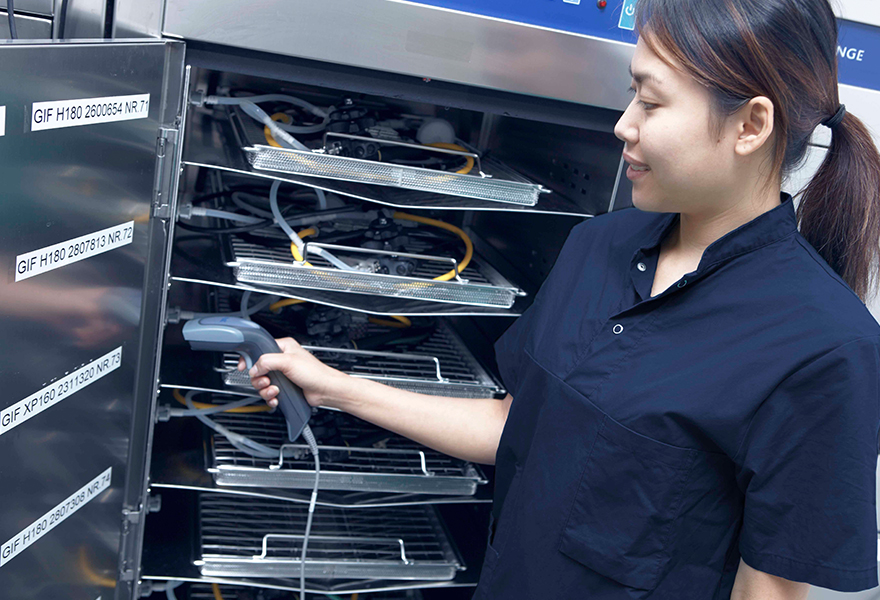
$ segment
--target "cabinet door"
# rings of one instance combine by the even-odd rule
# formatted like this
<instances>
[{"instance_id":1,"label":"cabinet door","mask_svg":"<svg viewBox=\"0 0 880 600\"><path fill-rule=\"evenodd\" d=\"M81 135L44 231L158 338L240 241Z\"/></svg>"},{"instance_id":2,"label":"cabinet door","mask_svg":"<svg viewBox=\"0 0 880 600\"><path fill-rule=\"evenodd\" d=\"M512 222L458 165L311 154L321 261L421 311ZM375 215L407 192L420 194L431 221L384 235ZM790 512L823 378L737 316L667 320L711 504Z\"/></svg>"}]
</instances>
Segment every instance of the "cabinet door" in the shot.
<instances>
[{"instance_id":1,"label":"cabinet door","mask_svg":"<svg viewBox=\"0 0 880 600\"><path fill-rule=\"evenodd\" d=\"M3 507L0 522L0 593L4 598L92 600L128 597L137 564L120 560L123 532L135 529L143 501L145 441L148 435L162 289L169 206L156 208L172 196L175 129L182 111L183 44L156 40L147 42L22 43L0 46L0 329L0 495Z\"/></svg>"}]
</instances>

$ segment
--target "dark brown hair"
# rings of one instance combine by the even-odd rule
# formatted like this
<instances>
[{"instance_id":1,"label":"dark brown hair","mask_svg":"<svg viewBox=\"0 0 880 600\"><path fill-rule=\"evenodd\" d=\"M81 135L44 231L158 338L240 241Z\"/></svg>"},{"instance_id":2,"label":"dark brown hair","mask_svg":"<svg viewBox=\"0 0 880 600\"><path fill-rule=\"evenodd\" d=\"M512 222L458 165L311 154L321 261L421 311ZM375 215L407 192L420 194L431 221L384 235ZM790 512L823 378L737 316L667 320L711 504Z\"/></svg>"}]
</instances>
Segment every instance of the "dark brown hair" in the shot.
<instances>
[{"instance_id":1,"label":"dark brown hair","mask_svg":"<svg viewBox=\"0 0 880 600\"><path fill-rule=\"evenodd\" d=\"M772 174L779 180L803 164L814 129L838 112L837 23L828 0L639 0L636 21L642 40L661 58L682 69L710 90L718 116L727 117L758 95L771 99L775 109ZM831 146L817 173L803 191L797 213L801 234L864 302L876 291L877 261L880 256L880 156L864 123L848 112L832 130Z\"/></svg>"}]
</instances>

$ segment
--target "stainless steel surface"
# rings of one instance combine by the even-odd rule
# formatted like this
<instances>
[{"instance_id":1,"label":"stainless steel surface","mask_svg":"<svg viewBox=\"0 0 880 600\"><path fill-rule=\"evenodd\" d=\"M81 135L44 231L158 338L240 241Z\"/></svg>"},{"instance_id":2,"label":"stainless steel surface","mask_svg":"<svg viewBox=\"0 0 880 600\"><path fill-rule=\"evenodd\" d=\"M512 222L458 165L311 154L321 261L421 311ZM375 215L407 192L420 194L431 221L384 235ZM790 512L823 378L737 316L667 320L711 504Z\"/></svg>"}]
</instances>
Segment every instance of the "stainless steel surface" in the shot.
<instances>
[{"instance_id":1,"label":"stainless steel surface","mask_svg":"<svg viewBox=\"0 0 880 600\"><path fill-rule=\"evenodd\" d=\"M288 250L281 248L269 248L246 242L231 235L232 256L227 265L232 268L236 279L240 282L255 285L301 288L375 296L507 309L512 307L517 297L525 294L515 287L476 255L469 265L460 272L461 278L445 281L434 279L452 270L454 264L436 261L421 260L412 275L408 277L361 271L345 271L334 268L324 261L308 255L304 256L311 266L295 263ZM357 252L357 258L367 250L322 245L331 249L338 259ZM423 256L431 250L413 241L413 246ZM306 250L313 244L306 244Z\"/></svg>"},{"instance_id":2,"label":"stainless steel surface","mask_svg":"<svg viewBox=\"0 0 880 600\"><path fill-rule=\"evenodd\" d=\"M165 8L165 0L116 0L114 8L114 21L112 25L112 37L116 39L120 38L161 37L163 15Z\"/></svg>"},{"instance_id":3,"label":"stainless steel surface","mask_svg":"<svg viewBox=\"0 0 880 600\"><path fill-rule=\"evenodd\" d=\"M447 456L343 413L323 412L312 419L321 452L321 474L319 481L321 489L351 491L462 496L475 494L478 485L488 483L478 466ZM225 437L215 433L209 449L210 457L209 469L218 485L223 486L311 489L314 483L314 462L305 445L287 443L284 420L280 415L265 413L241 414L222 413L212 417L215 421L232 431L279 450L278 458L266 459L252 457L235 448ZM218 394L206 397L214 404L229 402L229 397Z\"/></svg>"},{"instance_id":4,"label":"stainless steel surface","mask_svg":"<svg viewBox=\"0 0 880 600\"><path fill-rule=\"evenodd\" d=\"M51 17L54 13L55 0L15 0L14 4L16 13L22 12L48 16ZM7 6L6 0L0 0L0 9L6 10Z\"/></svg>"},{"instance_id":5,"label":"stainless steel surface","mask_svg":"<svg viewBox=\"0 0 880 600\"><path fill-rule=\"evenodd\" d=\"M167 0L163 30L164 35L372 69L623 110L630 101L625 91L630 82L627 69L635 46L410 3L385 0L324 0L320 2L290 0L281 7L273 0ZM126 13L138 0L119 1Z\"/></svg>"},{"instance_id":6,"label":"stainless steel surface","mask_svg":"<svg viewBox=\"0 0 880 600\"><path fill-rule=\"evenodd\" d=\"M67 0L68 4L66 24L64 30L64 38L71 39L103 38L104 34L106 13L108 2L104 0ZM60 9L60 0L56 0ZM15 7L18 8L18 2Z\"/></svg>"},{"instance_id":7,"label":"stainless steel surface","mask_svg":"<svg viewBox=\"0 0 880 600\"><path fill-rule=\"evenodd\" d=\"M463 568L435 511L430 507L412 506L392 510L368 508L346 510L322 509L315 511L306 560L306 576L312 578L355 579L451 580ZM201 555L196 564L204 576L295 577L299 574L302 537L308 512L306 507L283 502L236 498L218 494L201 494L199 498L199 522Z\"/></svg>"},{"instance_id":8,"label":"stainless steel surface","mask_svg":"<svg viewBox=\"0 0 880 600\"><path fill-rule=\"evenodd\" d=\"M259 180L273 180L288 181L298 185L314 187L330 192L364 201L400 208L451 210L501 211L580 216L592 216L585 210L558 193L542 194L537 205L533 206L513 204L388 187L308 176L254 171L237 146L239 142L228 124L213 120L205 110L193 110L191 116L192 125L187 132L187 141L184 159L185 165L221 171L229 176L244 176Z\"/></svg>"},{"instance_id":9,"label":"stainless steel surface","mask_svg":"<svg viewBox=\"0 0 880 600\"><path fill-rule=\"evenodd\" d=\"M184 137L179 132L186 126L186 101L190 70L184 66L184 44L169 44L166 56L165 77L165 93L160 104L160 132L157 141L157 155L151 211L153 215L150 224L150 247L143 313L144 329L140 339L142 359L135 386L136 409L133 427L124 505L130 517L143 514L148 486L152 451L154 414L165 319L167 279L171 256L173 224L169 221L176 211L180 173L179 165ZM139 597L138 583L143 545L144 519L138 518L135 523L124 532L119 572L127 584L116 594L116 600ZM169 209L163 219L157 215L166 204Z\"/></svg>"},{"instance_id":10,"label":"stainless steel surface","mask_svg":"<svg viewBox=\"0 0 880 600\"><path fill-rule=\"evenodd\" d=\"M52 39L52 22L51 18L42 18L20 15L17 5L15 19L18 38L22 40L27 40ZM5 10L0 10L0 40L9 38L9 34L8 15Z\"/></svg>"},{"instance_id":11,"label":"stainless steel surface","mask_svg":"<svg viewBox=\"0 0 880 600\"><path fill-rule=\"evenodd\" d=\"M134 379L143 357L139 355L146 259L151 243L148 231L168 43L13 44L0 46L0 78L6 114L6 135L0 138L0 178L3 182L0 205L0 252L8 275L0 281L0 343L4 349L0 375L4 391L3 409L87 362L122 346L121 367L0 436L0 477L4 487L4 517L0 525L0 538L7 541L108 467L112 467L112 486L0 569L0 588L4 597L23 599L112 597L116 578L123 500L134 405ZM89 98L148 93L152 99L149 118L33 132L29 128L32 102ZM18 282L13 279L15 256L134 220L133 243Z\"/></svg>"}]
</instances>

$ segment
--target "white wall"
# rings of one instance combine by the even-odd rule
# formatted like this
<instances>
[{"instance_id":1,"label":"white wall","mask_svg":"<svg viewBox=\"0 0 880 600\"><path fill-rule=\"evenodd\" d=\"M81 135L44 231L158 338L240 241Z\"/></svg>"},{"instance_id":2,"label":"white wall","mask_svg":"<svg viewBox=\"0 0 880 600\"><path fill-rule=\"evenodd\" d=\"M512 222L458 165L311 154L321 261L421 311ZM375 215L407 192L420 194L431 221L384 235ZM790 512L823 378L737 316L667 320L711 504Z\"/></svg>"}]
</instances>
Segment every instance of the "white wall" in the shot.
<instances>
[{"instance_id":1,"label":"white wall","mask_svg":"<svg viewBox=\"0 0 880 600\"><path fill-rule=\"evenodd\" d=\"M876 0L831 0L836 12L837 16L845 19L880 26L880 1Z\"/></svg>"}]
</instances>

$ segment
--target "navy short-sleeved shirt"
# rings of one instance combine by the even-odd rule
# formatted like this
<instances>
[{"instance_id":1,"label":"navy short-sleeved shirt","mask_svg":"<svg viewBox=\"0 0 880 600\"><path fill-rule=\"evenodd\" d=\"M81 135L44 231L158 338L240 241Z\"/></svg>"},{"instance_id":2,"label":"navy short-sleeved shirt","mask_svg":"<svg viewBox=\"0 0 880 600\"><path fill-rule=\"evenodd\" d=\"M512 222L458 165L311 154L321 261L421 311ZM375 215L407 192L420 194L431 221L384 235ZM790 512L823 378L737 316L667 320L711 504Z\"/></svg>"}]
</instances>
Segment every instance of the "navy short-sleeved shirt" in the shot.
<instances>
[{"instance_id":1,"label":"navy short-sleeved shirt","mask_svg":"<svg viewBox=\"0 0 880 600\"><path fill-rule=\"evenodd\" d=\"M502 378L514 398L496 456L497 476L489 546L475 599L729 600L740 558L758 571L841 591L856 591L877 586L876 472L880 415L880 326L857 296L798 232L792 198L784 193L781 204L722 237L706 248L698 268L658 295L650 297L660 244L680 215L627 209L596 217L574 228L534 303L495 344Z\"/></svg>"}]
</instances>

